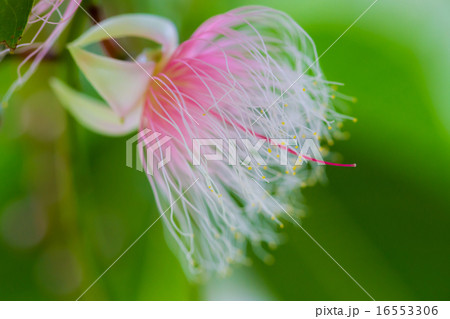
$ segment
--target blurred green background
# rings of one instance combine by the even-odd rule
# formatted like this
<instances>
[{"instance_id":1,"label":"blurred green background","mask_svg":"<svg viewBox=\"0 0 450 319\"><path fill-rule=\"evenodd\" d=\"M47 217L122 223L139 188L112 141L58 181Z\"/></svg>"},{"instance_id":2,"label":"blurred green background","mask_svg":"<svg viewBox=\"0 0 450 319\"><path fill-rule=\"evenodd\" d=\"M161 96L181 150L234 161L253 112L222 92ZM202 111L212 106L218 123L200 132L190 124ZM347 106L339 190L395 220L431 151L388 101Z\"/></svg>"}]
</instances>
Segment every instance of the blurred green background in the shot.
<instances>
[{"instance_id":1,"label":"blurred green background","mask_svg":"<svg viewBox=\"0 0 450 319\"><path fill-rule=\"evenodd\" d=\"M448 300L450 296L450 137L450 1L379 0L321 59L320 63L328 79L346 84L340 91L358 98L359 102L351 107L350 113L358 118L358 123L345 123L344 129L352 135L349 140L337 142L333 149L341 154L346 162L358 162L355 169L327 167L328 184L305 189L305 200L309 211L302 224L354 278L377 300ZM54 58L42 64L36 74L13 98L5 113L0 139L0 300L43 300L76 299L158 216L150 188L144 174L125 166L125 138L109 138L89 132L66 114L49 89L48 79L55 75L76 83L78 72L65 49ZM290 224L285 228L286 243L274 251L275 263L269 266L254 258L252 267L236 267L230 278L217 278L202 284L189 283L163 237L162 223L158 223L88 291L82 300L201 300L222 299L329 300L369 300L366 294L318 247L296 225ZM186 40L200 24L211 16L240 6L252 4L266 5L289 13L314 39L320 54L373 2L364 0L281 0L275 1L207 0L103 0L95 2L107 16L130 12L147 12L167 17L176 23L182 40ZM10 56L0 63L0 96L13 80L20 57ZM57 48L89 27L90 21L80 10Z\"/></svg>"}]
</instances>

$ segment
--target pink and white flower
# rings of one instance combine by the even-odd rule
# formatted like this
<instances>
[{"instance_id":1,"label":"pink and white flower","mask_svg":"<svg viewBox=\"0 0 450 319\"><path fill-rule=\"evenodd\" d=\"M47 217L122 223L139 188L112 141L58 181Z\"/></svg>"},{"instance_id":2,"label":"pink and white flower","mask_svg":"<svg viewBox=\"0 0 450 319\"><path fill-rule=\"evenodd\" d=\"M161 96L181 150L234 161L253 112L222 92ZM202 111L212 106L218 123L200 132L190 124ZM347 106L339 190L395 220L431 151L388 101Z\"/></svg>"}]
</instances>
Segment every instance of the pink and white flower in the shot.
<instances>
[{"instance_id":1,"label":"pink and white flower","mask_svg":"<svg viewBox=\"0 0 450 319\"><path fill-rule=\"evenodd\" d=\"M170 208L162 217L165 223L169 242L174 242L187 274L227 272L231 262L247 263L246 251L250 249L264 260L270 260L270 254L262 247L276 245L280 240L277 228L284 227L281 218L285 210L295 217L301 216L300 187L315 182L321 175L321 167L314 165L295 166L296 155L295 146L288 150L294 160L286 167L273 166L283 145L264 147L264 159L268 165L254 162L233 166L221 161L209 162L202 160L201 165L195 166L191 163L193 139L248 139L253 146L261 139L296 139L300 145L308 138L332 143L332 134L338 134L337 123L348 117L338 114L331 105L334 95L317 62L317 53L312 39L294 20L284 13L265 7L254 6L241 8L213 17L200 26L190 39L179 45L175 25L163 18L146 14L123 15L106 20L91 29L69 46L71 52L77 64L104 101L99 101L75 91L56 79L51 82L54 90L67 109L91 130L108 135L123 135L134 131L148 129L171 137L172 161L148 177L161 213ZM132 61L122 61L88 52L85 47L112 37L119 38L129 36L145 38L160 44L160 54L145 52ZM237 156L242 159L249 155L247 147L237 145ZM161 161L163 153L156 152L155 157ZM187 192L183 192L198 179Z\"/></svg>"}]
</instances>

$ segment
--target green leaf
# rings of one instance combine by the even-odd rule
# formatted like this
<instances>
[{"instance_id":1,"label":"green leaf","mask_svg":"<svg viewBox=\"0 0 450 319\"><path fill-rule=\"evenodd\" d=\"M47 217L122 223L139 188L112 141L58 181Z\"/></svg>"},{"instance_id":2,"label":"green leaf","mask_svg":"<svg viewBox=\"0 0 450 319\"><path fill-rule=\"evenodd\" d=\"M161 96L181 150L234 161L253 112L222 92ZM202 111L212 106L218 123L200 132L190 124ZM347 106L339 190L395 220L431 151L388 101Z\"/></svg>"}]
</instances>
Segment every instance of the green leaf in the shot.
<instances>
[{"instance_id":1,"label":"green leaf","mask_svg":"<svg viewBox=\"0 0 450 319\"><path fill-rule=\"evenodd\" d=\"M0 0L0 43L3 43L12 50L14 50L20 40L28 21L29 16L33 5L33 0Z\"/></svg>"}]
</instances>

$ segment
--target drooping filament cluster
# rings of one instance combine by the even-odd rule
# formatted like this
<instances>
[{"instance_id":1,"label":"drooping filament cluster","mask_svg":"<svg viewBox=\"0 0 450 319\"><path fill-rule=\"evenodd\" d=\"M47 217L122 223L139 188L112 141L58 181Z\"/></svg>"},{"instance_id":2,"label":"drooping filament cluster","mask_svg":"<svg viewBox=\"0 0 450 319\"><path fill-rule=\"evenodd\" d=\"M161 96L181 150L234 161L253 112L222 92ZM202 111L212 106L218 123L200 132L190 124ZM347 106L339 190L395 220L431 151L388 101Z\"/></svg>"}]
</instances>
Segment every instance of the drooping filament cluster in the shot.
<instances>
[{"instance_id":1,"label":"drooping filament cluster","mask_svg":"<svg viewBox=\"0 0 450 319\"><path fill-rule=\"evenodd\" d=\"M319 145L321 139L332 143L332 133L336 131L336 124L346 117L336 113L330 105L335 96L317 64L317 54L312 40L289 16L277 11L261 7L239 9L210 19L199 28L190 39L180 45L161 72L155 75L147 93L141 125L141 129L148 129L171 137L171 150L177 152L172 161L154 173L150 180L162 211L174 201L195 178L201 178L163 217L171 237L175 240L188 261L189 272L213 271L226 272L230 262L246 262L246 250L250 247L265 260L270 258L260 243L279 243L276 227L283 227L280 215L285 215L279 204L294 216L300 216L300 187L314 182L320 175L320 166L296 166L295 149L307 139L314 139ZM209 139L228 141L248 139L253 146L262 139L267 141L260 150L267 164L253 162L231 166L227 161L203 161L201 166L192 166L192 139ZM288 166L279 166L279 162L282 140L296 140L296 145L289 146L291 156ZM246 146L237 142L237 159L253 158ZM226 147L222 151L225 159L230 156ZM281 145L271 145L271 140L279 140ZM215 146L208 151L214 153ZM163 157L162 152L155 157Z\"/></svg>"}]
</instances>

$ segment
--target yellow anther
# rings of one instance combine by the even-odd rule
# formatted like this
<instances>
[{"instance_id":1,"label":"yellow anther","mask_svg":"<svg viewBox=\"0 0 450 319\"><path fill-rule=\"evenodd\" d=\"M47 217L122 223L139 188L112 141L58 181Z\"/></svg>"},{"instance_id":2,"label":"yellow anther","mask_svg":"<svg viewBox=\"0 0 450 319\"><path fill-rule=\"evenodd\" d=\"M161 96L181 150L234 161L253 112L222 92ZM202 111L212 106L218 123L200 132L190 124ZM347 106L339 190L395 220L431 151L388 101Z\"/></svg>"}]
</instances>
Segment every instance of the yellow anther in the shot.
<instances>
[{"instance_id":1,"label":"yellow anther","mask_svg":"<svg viewBox=\"0 0 450 319\"><path fill-rule=\"evenodd\" d=\"M328 126L328 130L331 130L333 128L330 126Z\"/></svg>"},{"instance_id":2,"label":"yellow anther","mask_svg":"<svg viewBox=\"0 0 450 319\"><path fill-rule=\"evenodd\" d=\"M204 116L206 116L206 113L201 114Z\"/></svg>"},{"instance_id":3,"label":"yellow anther","mask_svg":"<svg viewBox=\"0 0 450 319\"><path fill-rule=\"evenodd\" d=\"M353 118L353 122L356 123L358 121L357 118Z\"/></svg>"},{"instance_id":4,"label":"yellow anther","mask_svg":"<svg viewBox=\"0 0 450 319\"><path fill-rule=\"evenodd\" d=\"M297 146L296 144L295 149L298 149L298 145Z\"/></svg>"},{"instance_id":5,"label":"yellow anther","mask_svg":"<svg viewBox=\"0 0 450 319\"><path fill-rule=\"evenodd\" d=\"M275 220L275 216L272 216L271 219L273 222Z\"/></svg>"},{"instance_id":6,"label":"yellow anther","mask_svg":"<svg viewBox=\"0 0 450 319\"><path fill-rule=\"evenodd\" d=\"M275 156L278 158L281 156L278 154Z\"/></svg>"},{"instance_id":7,"label":"yellow anther","mask_svg":"<svg viewBox=\"0 0 450 319\"><path fill-rule=\"evenodd\" d=\"M282 142L281 145L285 145L285 142Z\"/></svg>"},{"instance_id":8,"label":"yellow anther","mask_svg":"<svg viewBox=\"0 0 450 319\"><path fill-rule=\"evenodd\" d=\"M266 179L266 176L262 176L262 179Z\"/></svg>"},{"instance_id":9,"label":"yellow anther","mask_svg":"<svg viewBox=\"0 0 450 319\"><path fill-rule=\"evenodd\" d=\"M264 111L262 110L259 111L262 113L264 113Z\"/></svg>"},{"instance_id":10,"label":"yellow anther","mask_svg":"<svg viewBox=\"0 0 450 319\"><path fill-rule=\"evenodd\" d=\"M218 198L221 198L222 196L222 194L218 194Z\"/></svg>"},{"instance_id":11,"label":"yellow anther","mask_svg":"<svg viewBox=\"0 0 450 319\"><path fill-rule=\"evenodd\" d=\"M296 167L298 166L293 166L293 168L291 169L296 170Z\"/></svg>"},{"instance_id":12,"label":"yellow anther","mask_svg":"<svg viewBox=\"0 0 450 319\"><path fill-rule=\"evenodd\" d=\"M248 170L252 170L252 167L248 167Z\"/></svg>"},{"instance_id":13,"label":"yellow anther","mask_svg":"<svg viewBox=\"0 0 450 319\"><path fill-rule=\"evenodd\" d=\"M285 122L281 122L282 125L285 125Z\"/></svg>"},{"instance_id":14,"label":"yellow anther","mask_svg":"<svg viewBox=\"0 0 450 319\"><path fill-rule=\"evenodd\" d=\"M293 137L294 139L298 137L294 135Z\"/></svg>"},{"instance_id":15,"label":"yellow anther","mask_svg":"<svg viewBox=\"0 0 450 319\"><path fill-rule=\"evenodd\" d=\"M284 172L287 174L289 174L289 171L287 170Z\"/></svg>"},{"instance_id":16,"label":"yellow anther","mask_svg":"<svg viewBox=\"0 0 450 319\"><path fill-rule=\"evenodd\" d=\"M314 132L313 135L317 135L317 132Z\"/></svg>"},{"instance_id":17,"label":"yellow anther","mask_svg":"<svg viewBox=\"0 0 450 319\"><path fill-rule=\"evenodd\" d=\"M352 100L353 103L357 103L358 101L359 100L355 97L353 97Z\"/></svg>"},{"instance_id":18,"label":"yellow anther","mask_svg":"<svg viewBox=\"0 0 450 319\"><path fill-rule=\"evenodd\" d=\"M284 224L280 224L280 228L283 229L284 228Z\"/></svg>"},{"instance_id":19,"label":"yellow anther","mask_svg":"<svg viewBox=\"0 0 450 319\"><path fill-rule=\"evenodd\" d=\"M302 136L303 139L307 137L306 136L304 133Z\"/></svg>"},{"instance_id":20,"label":"yellow anther","mask_svg":"<svg viewBox=\"0 0 450 319\"><path fill-rule=\"evenodd\" d=\"M293 172L293 176L297 175L296 174L296 172Z\"/></svg>"},{"instance_id":21,"label":"yellow anther","mask_svg":"<svg viewBox=\"0 0 450 319\"><path fill-rule=\"evenodd\" d=\"M335 94L331 95L331 99L335 99L337 97L334 95Z\"/></svg>"},{"instance_id":22,"label":"yellow anther","mask_svg":"<svg viewBox=\"0 0 450 319\"><path fill-rule=\"evenodd\" d=\"M264 166L263 169L266 170L267 170L267 166Z\"/></svg>"},{"instance_id":23,"label":"yellow anther","mask_svg":"<svg viewBox=\"0 0 450 319\"><path fill-rule=\"evenodd\" d=\"M303 92L307 91L305 90L307 89L303 88Z\"/></svg>"},{"instance_id":24,"label":"yellow anther","mask_svg":"<svg viewBox=\"0 0 450 319\"><path fill-rule=\"evenodd\" d=\"M268 151L270 153L273 151L269 148Z\"/></svg>"},{"instance_id":25,"label":"yellow anther","mask_svg":"<svg viewBox=\"0 0 450 319\"><path fill-rule=\"evenodd\" d=\"M287 107L289 105L286 103L285 102L284 107Z\"/></svg>"}]
</instances>

